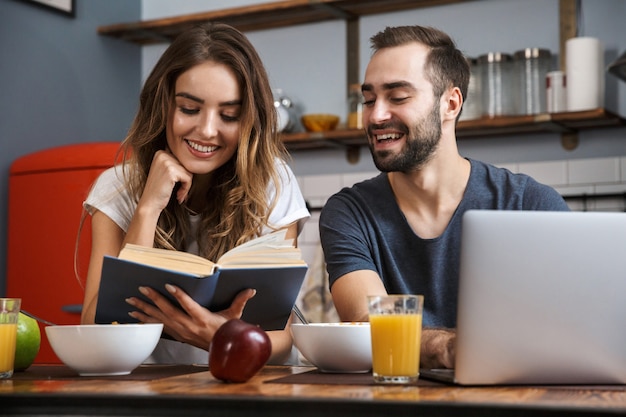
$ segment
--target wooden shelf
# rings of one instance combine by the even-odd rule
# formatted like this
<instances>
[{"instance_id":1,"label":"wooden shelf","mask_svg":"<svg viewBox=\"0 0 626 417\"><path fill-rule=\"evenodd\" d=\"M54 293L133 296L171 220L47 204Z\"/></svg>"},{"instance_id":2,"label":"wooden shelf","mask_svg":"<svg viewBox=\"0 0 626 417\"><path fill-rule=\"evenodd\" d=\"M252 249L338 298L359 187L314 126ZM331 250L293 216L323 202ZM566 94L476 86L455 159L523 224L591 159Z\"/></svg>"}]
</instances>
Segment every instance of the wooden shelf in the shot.
<instances>
[{"instance_id":1,"label":"wooden shelf","mask_svg":"<svg viewBox=\"0 0 626 417\"><path fill-rule=\"evenodd\" d=\"M116 24L98 27L98 34L117 38L142 45L169 42L181 32L197 24L213 21L217 21L229 24L243 31L251 31L293 26L302 24L334 20L352 20L362 16L463 2L472 0L315 0L289 0L271 2L267 3L171 17L159 19Z\"/></svg>"},{"instance_id":2,"label":"wooden shelf","mask_svg":"<svg viewBox=\"0 0 626 417\"><path fill-rule=\"evenodd\" d=\"M362 16L473 1L469 0L286 0L177 16L159 19L99 26L97 33L142 45L169 42L183 31L194 25L212 21L227 23L245 32L334 20L344 20L348 22L348 60L347 78L349 82L358 76L358 62L354 62L357 55L349 53L358 46L358 19ZM567 138L569 150L577 145L577 135L578 130L617 126L626 126L626 119L603 109L589 111L488 118L458 122L456 138L463 139L521 134L548 133L560 133L563 142ZM363 130L336 130L329 132L284 134L283 139L289 150L302 150L344 147L353 152L359 147L367 144ZM576 0L559 0L561 52L566 39L573 36L572 31L576 26Z\"/></svg>"},{"instance_id":3,"label":"wooden shelf","mask_svg":"<svg viewBox=\"0 0 626 417\"><path fill-rule=\"evenodd\" d=\"M530 116L508 116L462 121L457 124L457 139L465 139L512 135L530 133L576 133L580 130L596 128L626 126L626 119L604 109L596 109L587 111L556 113L547 113ZM358 146L363 146L367 144L363 130L340 130L325 132L283 134L283 141L289 150L317 149Z\"/></svg>"}]
</instances>

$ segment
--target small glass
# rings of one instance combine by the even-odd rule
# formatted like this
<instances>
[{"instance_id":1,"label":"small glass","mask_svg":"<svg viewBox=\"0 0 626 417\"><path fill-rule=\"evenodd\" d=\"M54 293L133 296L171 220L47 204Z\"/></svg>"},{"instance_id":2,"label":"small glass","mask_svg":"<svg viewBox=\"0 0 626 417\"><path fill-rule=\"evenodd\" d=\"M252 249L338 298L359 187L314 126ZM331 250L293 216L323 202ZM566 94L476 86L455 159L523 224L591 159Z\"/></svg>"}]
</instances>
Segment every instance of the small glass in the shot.
<instances>
[{"instance_id":1,"label":"small glass","mask_svg":"<svg viewBox=\"0 0 626 417\"><path fill-rule=\"evenodd\" d=\"M369 296L368 301L370 328L372 345L373 378L375 382L387 384L407 384L416 382L419 377L419 364L422 323L423 295L386 295L384 296Z\"/></svg>"},{"instance_id":2,"label":"small glass","mask_svg":"<svg viewBox=\"0 0 626 417\"><path fill-rule=\"evenodd\" d=\"M17 298L0 298L0 379L11 378L13 374L17 334L17 323L19 315L21 303L21 299Z\"/></svg>"}]
</instances>

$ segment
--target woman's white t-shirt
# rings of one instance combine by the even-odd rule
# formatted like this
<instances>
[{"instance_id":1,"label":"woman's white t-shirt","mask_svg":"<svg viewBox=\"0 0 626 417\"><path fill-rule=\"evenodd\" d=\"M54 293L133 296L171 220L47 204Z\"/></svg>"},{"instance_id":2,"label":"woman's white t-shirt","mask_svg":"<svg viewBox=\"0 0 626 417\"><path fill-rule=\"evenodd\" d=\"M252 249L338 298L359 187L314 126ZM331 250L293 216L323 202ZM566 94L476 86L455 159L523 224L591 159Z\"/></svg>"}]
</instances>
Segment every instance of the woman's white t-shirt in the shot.
<instances>
[{"instance_id":1,"label":"woman's white t-shirt","mask_svg":"<svg viewBox=\"0 0 626 417\"><path fill-rule=\"evenodd\" d=\"M131 196L125 186L122 171L122 167L118 165L103 172L96 181L83 205L90 215L97 210L105 214L126 233L136 208L136 203ZM280 181L280 194L275 206L269 216L269 226L263 229L262 234L271 233L271 227L278 229L285 227L295 222L298 222L298 234L304 223L310 215L294 174L286 162L276 159ZM152 363L203 364L208 363L208 352L190 345L167 339L161 339L157 347L147 362ZM273 182L268 185L267 194L268 202L275 197L276 187ZM189 239L192 243L185 251L198 254L198 247L195 239ZM190 215L191 225L197 225L198 216ZM196 237L195 230L191 230L191 236Z\"/></svg>"}]
</instances>

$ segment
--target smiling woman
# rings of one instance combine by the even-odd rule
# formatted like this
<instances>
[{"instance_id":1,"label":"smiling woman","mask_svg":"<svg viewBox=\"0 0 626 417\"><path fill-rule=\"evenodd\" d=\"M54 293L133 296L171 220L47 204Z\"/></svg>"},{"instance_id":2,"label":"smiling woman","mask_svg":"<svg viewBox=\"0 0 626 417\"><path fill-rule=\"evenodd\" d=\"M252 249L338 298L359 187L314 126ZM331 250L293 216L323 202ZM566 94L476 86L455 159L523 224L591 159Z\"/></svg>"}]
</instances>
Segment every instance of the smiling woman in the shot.
<instances>
[{"instance_id":1,"label":"smiling woman","mask_svg":"<svg viewBox=\"0 0 626 417\"><path fill-rule=\"evenodd\" d=\"M188 30L175 39L163 54L146 80L140 96L140 107L121 147L125 162L104 172L97 180L84 205L91 218L93 243L81 319L83 323L94 323L104 255L117 257L125 244L132 244L194 253L215 260L232 248L273 231L285 229L287 240L295 239L309 214L293 173L287 164L285 149L278 135L276 111L268 77L260 58L247 38L233 27L222 24L205 24ZM126 301L133 321L164 323L164 330L173 340L162 340L150 360L159 363L208 363L207 350L216 331L226 320L241 317L246 303L256 292L251 289L241 291L227 308L217 313L202 307L178 287L168 285L160 288L140 287L141 294L128 294ZM292 350L289 330L271 331L273 362L283 362ZM169 302L163 293L169 293L178 303Z\"/></svg>"},{"instance_id":2,"label":"smiling woman","mask_svg":"<svg viewBox=\"0 0 626 417\"><path fill-rule=\"evenodd\" d=\"M76 0L22 0L34 5L44 7L71 17L75 17L75 9L74 5Z\"/></svg>"}]
</instances>

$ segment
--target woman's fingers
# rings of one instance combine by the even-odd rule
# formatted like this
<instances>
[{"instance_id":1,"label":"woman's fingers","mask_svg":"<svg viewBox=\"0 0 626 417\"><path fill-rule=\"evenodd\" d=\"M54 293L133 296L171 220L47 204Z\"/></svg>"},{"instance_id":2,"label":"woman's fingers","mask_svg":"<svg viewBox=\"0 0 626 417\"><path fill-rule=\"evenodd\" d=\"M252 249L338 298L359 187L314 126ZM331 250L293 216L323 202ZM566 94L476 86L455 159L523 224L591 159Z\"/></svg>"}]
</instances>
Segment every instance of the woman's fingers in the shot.
<instances>
[{"instance_id":1,"label":"woman's fingers","mask_svg":"<svg viewBox=\"0 0 626 417\"><path fill-rule=\"evenodd\" d=\"M196 302L180 288L173 285L168 284L164 287L176 300L182 309L175 305L157 291L148 287L139 287L140 292L153 303L149 303L136 297L127 298L126 302L138 309L128 314L142 322L158 322L163 323L165 332L179 340L207 350L215 332L227 320L241 317L246 304L257 292L253 289L246 289L237 294L230 307L219 312L213 313Z\"/></svg>"},{"instance_id":2,"label":"woman's fingers","mask_svg":"<svg viewBox=\"0 0 626 417\"><path fill-rule=\"evenodd\" d=\"M256 295L256 290L252 289L247 289L238 293L228 309L222 310L220 313L228 318L240 318L247 303L250 299Z\"/></svg>"},{"instance_id":3,"label":"woman's fingers","mask_svg":"<svg viewBox=\"0 0 626 417\"><path fill-rule=\"evenodd\" d=\"M192 184L193 175L183 167L173 155L165 151L158 151L154 156L142 195L141 200L141 204L148 204L156 206L160 210L165 208L171 197L174 192L177 200L181 205L186 199Z\"/></svg>"}]
</instances>

